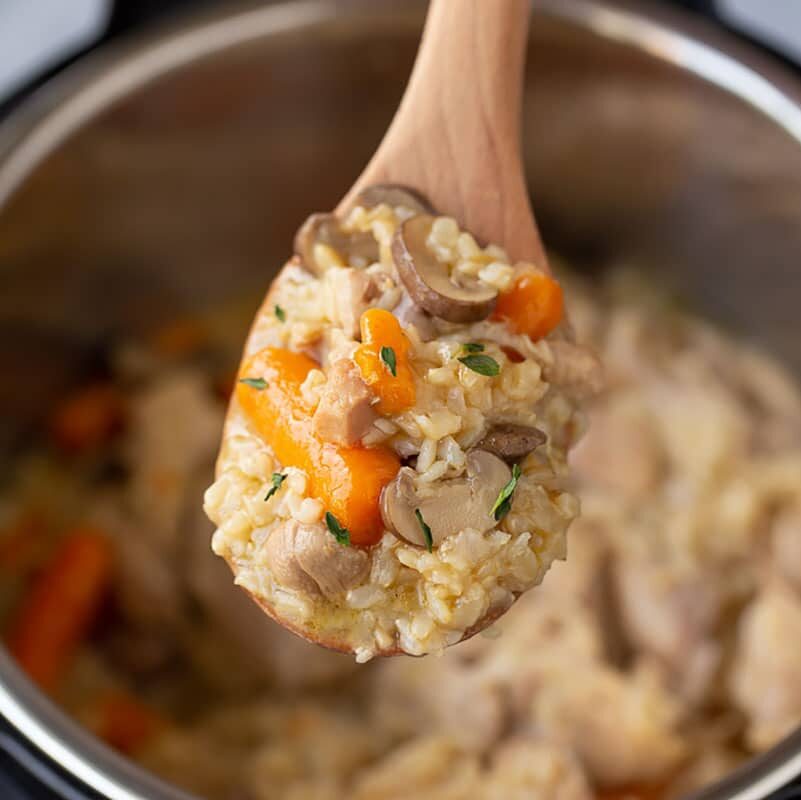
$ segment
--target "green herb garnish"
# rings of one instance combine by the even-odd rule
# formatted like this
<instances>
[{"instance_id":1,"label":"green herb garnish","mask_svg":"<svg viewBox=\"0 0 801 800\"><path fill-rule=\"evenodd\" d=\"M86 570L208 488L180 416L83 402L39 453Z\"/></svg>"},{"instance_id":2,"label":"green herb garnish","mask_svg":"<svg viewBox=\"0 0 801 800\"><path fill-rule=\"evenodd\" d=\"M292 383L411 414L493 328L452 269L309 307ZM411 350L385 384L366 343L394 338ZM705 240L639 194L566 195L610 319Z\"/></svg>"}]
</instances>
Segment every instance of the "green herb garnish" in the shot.
<instances>
[{"instance_id":1,"label":"green herb garnish","mask_svg":"<svg viewBox=\"0 0 801 800\"><path fill-rule=\"evenodd\" d=\"M272 486L268 492L264 499L265 502L269 500L279 489L285 480L287 476L285 474L277 473L272 473Z\"/></svg>"},{"instance_id":2,"label":"green herb garnish","mask_svg":"<svg viewBox=\"0 0 801 800\"><path fill-rule=\"evenodd\" d=\"M425 522L419 509L415 509L415 515L422 531L428 552L432 552L433 548L433 539L431 530L428 524Z\"/></svg>"},{"instance_id":3,"label":"green herb garnish","mask_svg":"<svg viewBox=\"0 0 801 800\"><path fill-rule=\"evenodd\" d=\"M486 355L468 355L457 359L464 365L476 373L489 377L493 377L498 375L500 371L499 363L491 357Z\"/></svg>"},{"instance_id":4,"label":"green herb garnish","mask_svg":"<svg viewBox=\"0 0 801 800\"><path fill-rule=\"evenodd\" d=\"M239 380L239 382L257 390L263 390L267 388L268 384L263 378L255 378L247 377Z\"/></svg>"},{"instance_id":5,"label":"green herb garnish","mask_svg":"<svg viewBox=\"0 0 801 800\"><path fill-rule=\"evenodd\" d=\"M497 522L507 515L511 507L511 500L521 474L521 470L519 465L515 464L512 469L512 477L508 483L502 488L491 510L491 513Z\"/></svg>"},{"instance_id":6,"label":"green herb garnish","mask_svg":"<svg viewBox=\"0 0 801 800\"><path fill-rule=\"evenodd\" d=\"M274 310L275 315L278 320L282 323L286 321L286 314L283 308L279 305L275 305Z\"/></svg>"},{"instance_id":7,"label":"green herb garnish","mask_svg":"<svg viewBox=\"0 0 801 800\"><path fill-rule=\"evenodd\" d=\"M394 378L397 377L396 355L393 348L384 346L380 350L380 358Z\"/></svg>"},{"instance_id":8,"label":"green herb garnish","mask_svg":"<svg viewBox=\"0 0 801 800\"><path fill-rule=\"evenodd\" d=\"M326 512L325 517L326 524L330 532L339 544L348 547L350 546L350 533L348 529L342 527L334 515L330 512Z\"/></svg>"},{"instance_id":9,"label":"green herb garnish","mask_svg":"<svg viewBox=\"0 0 801 800\"><path fill-rule=\"evenodd\" d=\"M481 343L471 342L462 345L462 349L467 353L474 354L483 352L485 349L485 345Z\"/></svg>"}]
</instances>

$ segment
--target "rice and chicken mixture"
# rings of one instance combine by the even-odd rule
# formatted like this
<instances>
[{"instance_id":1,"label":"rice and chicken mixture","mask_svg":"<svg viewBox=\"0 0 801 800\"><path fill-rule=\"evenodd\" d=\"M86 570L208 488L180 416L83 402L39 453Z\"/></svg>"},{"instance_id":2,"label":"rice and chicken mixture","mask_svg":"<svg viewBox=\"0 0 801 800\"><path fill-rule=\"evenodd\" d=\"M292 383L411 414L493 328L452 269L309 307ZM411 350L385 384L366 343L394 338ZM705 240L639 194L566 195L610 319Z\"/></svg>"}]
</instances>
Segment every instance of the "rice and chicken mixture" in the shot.
<instances>
[{"instance_id":1,"label":"rice and chicken mixture","mask_svg":"<svg viewBox=\"0 0 801 800\"><path fill-rule=\"evenodd\" d=\"M226 370L239 353L230 318L177 323L146 344L115 346L104 375L58 403L45 442L20 456L0 498L0 619L9 649L29 675L79 721L111 745L170 781L211 800L515 800L653 800L674 797L709 783L749 757L770 747L801 722L801 399L797 387L774 361L708 324L677 310L659 294L618 270L598 286L567 282L578 339L592 340L605 360L607 387L589 408L590 430L572 455L573 491L582 499L582 515L570 528L568 561L560 562L493 627L437 657L375 659L366 665L304 642L269 620L232 582L227 566L208 549L210 527L198 503L210 477L229 390Z\"/></svg>"},{"instance_id":2,"label":"rice and chicken mixture","mask_svg":"<svg viewBox=\"0 0 801 800\"><path fill-rule=\"evenodd\" d=\"M375 204L357 204L345 218L314 214L296 236L296 256L277 277L251 331L223 439L216 480L205 495L205 510L217 527L211 546L231 564L237 583L277 619L305 637L354 654L360 663L382 653L424 654L443 650L504 613L519 595L539 583L555 558L564 558L566 529L578 513L578 501L565 488L567 452L582 431L579 401L599 387L601 369L591 352L573 343L563 315L561 286L532 263L512 264L499 246L482 247L452 219L430 214L418 197L397 187L373 187L364 195Z\"/></svg>"}]
</instances>

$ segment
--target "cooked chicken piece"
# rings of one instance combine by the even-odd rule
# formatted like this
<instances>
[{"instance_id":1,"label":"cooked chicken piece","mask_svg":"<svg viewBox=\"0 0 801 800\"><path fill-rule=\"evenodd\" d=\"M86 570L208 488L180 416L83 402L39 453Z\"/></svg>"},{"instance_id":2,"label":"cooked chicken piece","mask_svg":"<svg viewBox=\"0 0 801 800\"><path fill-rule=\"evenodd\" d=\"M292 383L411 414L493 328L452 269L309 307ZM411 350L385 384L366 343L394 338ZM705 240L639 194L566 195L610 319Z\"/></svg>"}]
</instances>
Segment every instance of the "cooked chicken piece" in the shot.
<instances>
[{"instance_id":1,"label":"cooked chicken piece","mask_svg":"<svg viewBox=\"0 0 801 800\"><path fill-rule=\"evenodd\" d=\"M352 339L360 339L360 318L362 314L369 306L369 302L378 296L378 290L373 278L363 270L351 268L331 268L325 274L324 278L329 284L330 290L327 294L332 298L333 307L328 310L328 315L335 324L339 324L348 336Z\"/></svg>"},{"instance_id":2,"label":"cooked chicken piece","mask_svg":"<svg viewBox=\"0 0 801 800\"><path fill-rule=\"evenodd\" d=\"M654 429L648 414L637 399L619 395L613 400L590 411L588 432L578 443L570 456L570 461L580 479L591 486L612 489L631 499L638 499L656 486L664 468L664 458L658 435Z\"/></svg>"},{"instance_id":3,"label":"cooked chicken piece","mask_svg":"<svg viewBox=\"0 0 801 800\"><path fill-rule=\"evenodd\" d=\"M358 368L350 358L340 358L331 364L319 404L313 418L314 431L322 440L350 447L359 442L369 429L376 417L372 404L374 397L363 380Z\"/></svg>"},{"instance_id":4,"label":"cooked chicken piece","mask_svg":"<svg viewBox=\"0 0 801 800\"><path fill-rule=\"evenodd\" d=\"M768 749L801 722L801 630L801 597L787 584L777 579L766 586L741 617L738 628L738 639L731 676L731 687L735 700L750 719L747 734L749 744L756 750Z\"/></svg>"},{"instance_id":5,"label":"cooked chicken piece","mask_svg":"<svg viewBox=\"0 0 801 800\"><path fill-rule=\"evenodd\" d=\"M373 705L381 719L391 719L399 734L410 737L421 729L439 731L450 738L462 748L474 752L484 752L500 738L509 720L508 699L502 677L485 668L484 662L461 657L461 645L452 656L450 652L434 660L397 659L387 663L378 675Z\"/></svg>"},{"instance_id":6,"label":"cooked chicken piece","mask_svg":"<svg viewBox=\"0 0 801 800\"><path fill-rule=\"evenodd\" d=\"M604 384L602 366L598 357L586 347L577 345L567 340L555 340L548 343L554 360L543 368L543 375L546 380L557 385L570 396L580 400L600 394Z\"/></svg>"},{"instance_id":7,"label":"cooked chicken piece","mask_svg":"<svg viewBox=\"0 0 801 800\"><path fill-rule=\"evenodd\" d=\"M721 658L720 646L716 639L715 627L720 615L721 598L715 583L707 574L683 577L675 567L635 556L619 556L615 571L617 593L622 627L626 637L637 650L657 656L663 662L681 695L691 702L702 697L715 674Z\"/></svg>"},{"instance_id":8,"label":"cooked chicken piece","mask_svg":"<svg viewBox=\"0 0 801 800\"><path fill-rule=\"evenodd\" d=\"M549 743L515 738L503 744L496 753L485 782L484 800L591 800L594 796L580 763L570 751Z\"/></svg>"},{"instance_id":9,"label":"cooked chicken piece","mask_svg":"<svg viewBox=\"0 0 801 800\"><path fill-rule=\"evenodd\" d=\"M294 520L287 520L276 527L270 534L262 549L262 556L278 582L283 586L313 597L322 595L330 599L357 585L366 578L369 568L369 557L365 551L340 545L322 525L303 525Z\"/></svg>"},{"instance_id":10,"label":"cooked chicken piece","mask_svg":"<svg viewBox=\"0 0 801 800\"><path fill-rule=\"evenodd\" d=\"M157 550L174 556L181 539L181 518L184 512L187 486L197 466L208 462L217 452L222 421L221 411L210 391L205 377L200 372L176 372L153 384L135 396L128 438L128 460L133 470L130 487L131 502L139 529L138 535L147 538ZM194 501L199 504L201 495Z\"/></svg>"},{"instance_id":11,"label":"cooked chicken piece","mask_svg":"<svg viewBox=\"0 0 801 800\"><path fill-rule=\"evenodd\" d=\"M792 582L797 590L801 592L801 505L796 505L783 509L776 517L772 526L772 549L773 559L777 569L786 579Z\"/></svg>"},{"instance_id":12,"label":"cooked chicken piece","mask_svg":"<svg viewBox=\"0 0 801 800\"><path fill-rule=\"evenodd\" d=\"M655 783L669 776L686 753L683 741L677 729L679 707L669 693L661 686L652 672L641 668L627 675L598 665L574 666L567 663L547 677L550 683L534 697L532 726L551 741L561 743L576 752L593 782L603 786L617 786L636 783Z\"/></svg>"},{"instance_id":13,"label":"cooked chicken piece","mask_svg":"<svg viewBox=\"0 0 801 800\"><path fill-rule=\"evenodd\" d=\"M354 790L347 795L353 800L434 800L475 800L481 778L477 759L464 753L453 741L444 736L420 734L418 738L397 748L376 764L361 773Z\"/></svg>"}]
</instances>

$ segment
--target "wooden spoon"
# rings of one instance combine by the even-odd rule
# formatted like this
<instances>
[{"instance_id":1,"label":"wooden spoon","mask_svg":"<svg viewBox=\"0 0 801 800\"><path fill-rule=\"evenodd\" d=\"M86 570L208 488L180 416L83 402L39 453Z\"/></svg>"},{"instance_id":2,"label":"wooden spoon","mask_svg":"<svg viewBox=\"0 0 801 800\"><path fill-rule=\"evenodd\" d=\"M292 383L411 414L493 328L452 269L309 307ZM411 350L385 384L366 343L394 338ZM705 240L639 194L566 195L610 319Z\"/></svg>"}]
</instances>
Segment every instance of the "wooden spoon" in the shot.
<instances>
[{"instance_id":1,"label":"wooden spoon","mask_svg":"<svg viewBox=\"0 0 801 800\"><path fill-rule=\"evenodd\" d=\"M513 262L526 259L544 267L545 254L529 202L522 161L521 132L524 66L531 0L432 0L418 56L402 102L379 148L336 212L347 212L361 190L376 183L395 183L409 186L427 197L438 213L455 217L461 228L470 231L478 240L503 245Z\"/></svg>"},{"instance_id":2,"label":"wooden spoon","mask_svg":"<svg viewBox=\"0 0 801 800\"><path fill-rule=\"evenodd\" d=\"M374 184L401 184L425 196L438 213L451 216L480 241L500 244L506 249L512 263L525 259L545 268L545 254L530 207L522 166L521 145L521 116L523 72L531 0L432 0L418 56L407 89L394 119L375 155L335 212L345 215L361 191ZM301 629L286 620L262 598L253 597L266 614L298 635L331 649L352 652L347 643ZM483 629L506 611L496 608L465 633L464 640ZM273 302L269 293L259 314L272 313ZM381 655L394 655L401 651L392 648Z\"/></svg>"}]
</instances>

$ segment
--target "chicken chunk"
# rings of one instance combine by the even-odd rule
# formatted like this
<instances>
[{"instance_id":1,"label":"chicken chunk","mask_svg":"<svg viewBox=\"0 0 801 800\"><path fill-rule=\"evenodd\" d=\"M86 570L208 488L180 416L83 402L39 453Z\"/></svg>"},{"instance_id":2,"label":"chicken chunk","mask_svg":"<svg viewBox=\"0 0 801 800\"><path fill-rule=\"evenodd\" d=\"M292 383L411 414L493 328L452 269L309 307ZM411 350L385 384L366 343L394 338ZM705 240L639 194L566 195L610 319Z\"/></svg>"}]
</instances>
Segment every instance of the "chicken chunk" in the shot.
<instances>
[{"instance_id":1,"label":"chicken chunk","mask_svg":"<svg viewBox=\"0 0 801 800\"><path fill-rule=\"evenodd\" d=\"M589 432L577 445L571 454L571 463L580 479L592 486L613 490L632 500L640 499L656 485L664 469L664 457L658 437L646 411L634 397L620 396L605 406L598 406L589 413Z\"/></svg>"},{"instance_id":2,"label":"chicken chunk","mask_svg":"<svg viewBox=\"0 0 801 800\"><path fill-rule=\"evenodd\" d=\"M785 583L776 580L763 590L740 619L738 640L731 677L731 689L737 703L749 718L748 741L755 750L770 748L801 721L801 647L801 597Z\"/></svg>"},{"instance_id":3,"label":"chicken chunk","mask_svg":"<svg viewBox=\"0 0 801 800\"><path fill-rule=\"evenodd\" d=\"M485 783L485 800L590 800L594 796L580 763L570 751L545 742L518 739L507 742L496 753Z\"/></svg>"},{"instance_id":4,"label":"chicken chunk","mask_svg":"<svg viewBox=\"0 0 801 800\"><path fill-rule=\"evenodd\" d=\"M543 367L543 376L548 382L556 384L572 397L580 400L599 394L604 386L602 365L596 354L586 347L577 345L567 340L555 340L549 343L554 362Z\"/></svg>"},{"instance_id":5,"label":"chicken chunk","mask_svg":"<svg viewBox=\"0 0 801 800\"><path fill-rule=\"evenodd\" d=\"M645 558L631 556L619 559L615 572L617 592L623 630L626 637L637 650L656 656L666 667L682 697L692 702L705 694L720 662L721 652L715 634L715 627L720 615L721 598L714 581L707 575L678 576L673 566L653 562Z\"/></svg>"},{"instance_id":6,"label":"chicken chunk","mask_svg":"<svg viewBox=\"0 0 801 800\"><path fill-rule=\"evenodd\" d=\"M629 784L658 782L671 774L685 754L685 748L677 728L679 708L669 693L661 686L652 672L640 669L629 675L598 666L566 666L551 675L547 689L535 696L533 707L534 726L551 741L560 743L576 752L592 780L602 786L617 786Z\"/></svg>"},{"instance_id":7,"label":"chicken chunk","mask_svg":"<svg viewBox=\"0 0 801 800\"><path fill-rule=\"evenodd\" d=\"M358 368L350 358L341 358L332 363L320 401L313 418L314 430L321 439L340 445L351 446L359 442L369 429L376 417L373 407L374 397L360 375Z\"/></svg>"},{"instance_id":8,"label":"chicken chunk","mask_svg":"<svg viewBox=\"0 0 801 800\"><path fill-rule=\"evenodd\" d=\"M303 525L294 520L286 520L270 533L263 548L263 558L280 584L310 596L336 597L365 579L369 570L369 557L364 551L342 546L320 525Z\"/></svg>"},{"instance_id":9,"label":"chicken chunk","mask_svg":"<svg viewBox=\"0 0 801 800\"><path fill-rule=\"evenodd\" d=\"M325 279L328 283L328 295L331 306L328 310L328 314L332 321L339 324L347 335L352 339L359 339L359 328L361 314L368 308L370 303L378 294L378 289L372 277L362 270L351 268L331 268L325 274Z\"/></svg>"}]
</instances>

